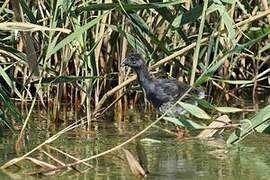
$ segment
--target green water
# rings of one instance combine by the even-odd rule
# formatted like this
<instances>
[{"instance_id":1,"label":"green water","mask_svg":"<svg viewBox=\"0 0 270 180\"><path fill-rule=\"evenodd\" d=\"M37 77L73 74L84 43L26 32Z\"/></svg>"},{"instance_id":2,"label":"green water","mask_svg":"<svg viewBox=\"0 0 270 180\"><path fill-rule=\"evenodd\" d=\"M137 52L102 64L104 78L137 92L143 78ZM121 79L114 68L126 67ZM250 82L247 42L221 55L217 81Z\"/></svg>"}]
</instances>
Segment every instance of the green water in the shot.
<instances>
[{"instance_id":1,"label":"green water","mask_svg":"<svg viewBox=\"0 0 270 180\"><path fill-rule=\"evenodd\" d=\"M253 134L237 145L231 146L227 146L225 142L227 135L210 141L201 141L190 138L182 139L178 139L157 129L153 128L141 137L141 139L146 138L154 139L159 141L140 141L132 142L124 147L132 153L136 158L136 144L139 143L144 148L148 161L148 168L150 172L146 179L235 179L239 180L270 179L270 135ZM105 151L126 140L145 128L155 118L147 115L143 117L129 118L129 121L118 123L109 120L101 122L96 122L92 124L92 131L96 126L97 134L86 133L79 128L65 134L50 144L78 158L82 159ZM41 178L46 179L134 179L124 155L123 151L119 150L89 162L93 167L92 169L82 165L77 167L81 172L81 174L73 170L69 171L62 171L50 176L43 176L39 177L26 175L30 172L37 168L27 161L19 163L20 168L13 167L5 171L0 171L0 180L15 179L37 179ZM41 120L40 117L33 120L30 128L35 130L28 133L23 145L25 153L58 131L50 126L46 120ZM1 136L0 155L0 160L1 164L11 159L15 156L14 145L15 137L4 131ZM66 163L71 162L70 158L65 157L46 147L43 149L48 152L58 159ZM39 151L30 156L52 164L56 164L55 162ZM65 127L65 122L61 125ZM230 133L229 130L225 135Z\"/></svg>"}]
</instances>

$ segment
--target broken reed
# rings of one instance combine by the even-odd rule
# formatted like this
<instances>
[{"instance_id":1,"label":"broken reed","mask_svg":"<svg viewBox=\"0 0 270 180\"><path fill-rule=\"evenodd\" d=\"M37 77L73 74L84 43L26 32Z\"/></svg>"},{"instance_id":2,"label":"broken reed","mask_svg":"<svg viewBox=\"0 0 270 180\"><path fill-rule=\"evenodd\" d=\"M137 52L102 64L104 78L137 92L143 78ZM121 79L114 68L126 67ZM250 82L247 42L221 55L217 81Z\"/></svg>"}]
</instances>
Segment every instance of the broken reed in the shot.
<instances>
[{"instance_id":1,"label":"broken reed","mask_svg":"<svg viewBox=\"0 0 270 180\"><path fill-rule=\"evenodd\" d=\"M0 4L1 24L1 42L0 46L1 80L0 94L2 98L1 111L9 111L12 116L19 121L20 113L15 105L13 100L32 103L34 98L38 99L34 105L42 105L50 110L52 119L57 120L62 102L74 107L83 107L90 121L92 112L104 113L104 107L113 107L117 113L135 106L141 98L141 93L136 92L126 85L135 80L135 75L130 79L130 70L119 67L121 62L130 49L136 49L139 53L143 54L151 69L157 72L162 70L161 74L180 79L187 82L195 83L195 85L203 84L212 95L222 92L228 101L236 88L247 86L253 87L254 99L257 87L270 87L267 78L269 71L268 49L269 45L269 11L263 0L249 4L243 4L239 1L232 1L232 3L207 1L202 4L192 1L178 1L147 3L140 2L129 4L107 0L94 3L82 1L74 1L70 3L63 1L27 1L23 0L18 2L4 3ZM15 25L4 24L4 22L22 22ZM124 91L133 96L123 95ZM6 118L5 123L12 126Z\"/></svg>"}]
</instances>

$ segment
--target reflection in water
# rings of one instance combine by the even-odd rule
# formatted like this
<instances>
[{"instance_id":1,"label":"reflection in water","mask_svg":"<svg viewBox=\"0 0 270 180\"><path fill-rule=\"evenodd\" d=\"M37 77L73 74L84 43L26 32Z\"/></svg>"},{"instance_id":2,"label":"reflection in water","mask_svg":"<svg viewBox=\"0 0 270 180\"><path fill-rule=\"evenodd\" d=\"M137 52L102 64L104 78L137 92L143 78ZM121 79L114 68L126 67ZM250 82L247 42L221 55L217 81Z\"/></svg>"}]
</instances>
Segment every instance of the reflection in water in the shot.
<instances>
[{"instance_id":1,"label":"reflection in water","mask_svg":"<svg viewBox=\"0 0 270 180\"><path fill-rule=\"evenodd\" d=\"M270 139L268 135L260 136L256 135L248 137L245 141L238 145L228 147L223 139L219 139L208 141L203 141L192 139L179 140L158 130L153 128L141 137L159 140L160 141L141 141L140 143L146 151L148 162L148 168L150 172L148 179L242 179L246 180L261 179L270 179ZM56 147L78 158L82 158L89 157L109 149L133 136L144 128L153 121L154 117L145 115L144 117L135 113L136 114L129 114L130 120L122 122L120 121L114 122L110 120L99 122L95 122L96 132L93 127L90 131L76 129L64 135L51 144ZM95 167L93 169L82 166L77 167L84 173L79 175L73 171L67 173L63 172L48 178L51 179L64 179L69 178L74 179L131 179L132 175L122 152L118 151L89 162ZM34 130L28 133L27 149L28 151L33 147L42 142L50 136L55 133L55 129L49 129L46 119L41 120L39 112L36 116L40 118L32 121L32 125ZM14 138L5 133L1 139L0 154L0 159L1 163L5 162L15 156L13 149ZM57 158L65 162L71 162L71 160L48 148L43 148L52 154ZM136 141L124 147L136 155ZM1 171L0 176L0 180L10 179L13 174ZM35 157L54 163L40 152L35 154ZM70 112L68 117L62 116L64 121L63 128L67 125L69 119L74 119ZM21 172L16 170L15 175L22 179L28 177ZM23 168L26 165L22 164Z\"/></svg>"}]
</instances>

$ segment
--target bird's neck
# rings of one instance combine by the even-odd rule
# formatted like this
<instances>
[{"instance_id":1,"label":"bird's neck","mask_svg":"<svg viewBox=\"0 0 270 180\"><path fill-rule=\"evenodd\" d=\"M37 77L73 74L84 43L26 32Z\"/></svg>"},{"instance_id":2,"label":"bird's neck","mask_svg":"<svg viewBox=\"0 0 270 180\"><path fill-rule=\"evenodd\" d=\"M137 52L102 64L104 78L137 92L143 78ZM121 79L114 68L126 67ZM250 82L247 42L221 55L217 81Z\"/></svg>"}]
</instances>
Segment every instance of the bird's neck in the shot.
<instances>
[{"instance_id":1,"label":"bird's neck","mask_svg":"<svg viewBox=\"0 0 270 180\"><path fill-rule=\"evenodd\" d=\"M146 66L147 65L145 65L137 69L136 70L136 71L140 85L144 87L143 88L147 87L148 84L149 86L150 81L151 81L148 70Z\"/></svg>"}]
</instances>

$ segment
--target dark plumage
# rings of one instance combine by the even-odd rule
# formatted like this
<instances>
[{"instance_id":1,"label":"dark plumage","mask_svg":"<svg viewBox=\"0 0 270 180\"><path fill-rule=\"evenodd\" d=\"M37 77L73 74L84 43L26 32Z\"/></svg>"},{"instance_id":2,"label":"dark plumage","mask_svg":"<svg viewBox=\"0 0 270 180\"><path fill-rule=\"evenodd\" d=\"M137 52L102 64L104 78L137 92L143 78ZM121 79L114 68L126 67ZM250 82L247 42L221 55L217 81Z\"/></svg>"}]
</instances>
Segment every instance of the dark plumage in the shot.
<instances>
[{"instance_id":1,"label":"dark plumage","mask_svg":"<svg viewBox=\"0 0 270 180\"><path fill-rule=\"evenodd\" d=\"M147 100L151 102L154 106L160 113L164 113L190 88L190 85L184 83L173 79L162 79L150 78L147 67L139 54L135 53L130 53L127 58L123 60L122 64L130 67L136 71L139 82L142 89ZM204 92L202 88L192 88L189 93L189 94L184 97L182 101L197 105L197 101L193 98L196 97L200 99L204 98ZM167 115L174 117L184 113L183 108L179 105L177 105L169 111Z\"/></svg>"}]
</instances>

